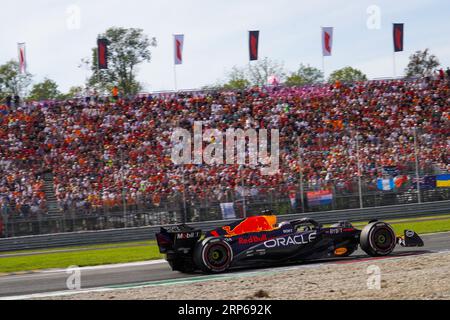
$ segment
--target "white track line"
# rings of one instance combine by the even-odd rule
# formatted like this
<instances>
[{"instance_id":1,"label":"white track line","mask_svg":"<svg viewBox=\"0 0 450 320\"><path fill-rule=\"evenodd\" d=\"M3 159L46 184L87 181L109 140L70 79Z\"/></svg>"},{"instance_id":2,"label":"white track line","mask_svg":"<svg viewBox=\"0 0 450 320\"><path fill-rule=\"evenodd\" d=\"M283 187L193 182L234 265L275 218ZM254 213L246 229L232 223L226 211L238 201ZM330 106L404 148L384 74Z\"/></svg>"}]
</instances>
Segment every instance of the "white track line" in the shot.
<instances>
[{"instance_id":1,"label":"white track line","mask_svg":"<svg viewBox=\"0 0 450 320\"><path fill-rule=\"evenodd\" d=\"M196 282L202 282L218 280L223 280L241 277L255 276L269 272L275 273L278 272L283 272L298 269L305 269L316 268L326 264L324 263L317 263L315 264L302 265L274 268L268 268L256 271L247 271L224 274L220 274L209 276L201 276L189 278L169 279L171 281L167 283L162 282L165 280L158 280L146 282L139 284L132 284L114 288L108 287L102 287L74 290L57 291L53 292L32 294L15 296L0 297L0 300L24 300L42 298L47 298L80 294L100 292L119 291L124 290L137 289L156 286L163 286L181 284L188 284Z\"/></svg>"},{"instance_id":2,"label":"white track line","mask_svg":"<svg viewBox=\"0 0 450 320\"><path fill-rule=\"evenodd\" d=\"M109 288L103 287L79 290L77 291L70 290L35 294L16 296L0 297L0 300L17 300L37 298L41 298L71 295L82 293L98 292L102 292L135 288L142 288L156 285L148 284L146 285L139 285L123 288ZM280 272L303 268L315 268L327 264L335 264L332 262L325 263L319 263L307 265L302 265L268 269L264 269L257 271L246 271L238 273L233 273L229 276L217 277L219 279L249 275L254 275L267 272L269 270L273 272ZM159 260L155 260L139 262L116 264L105 265L85 267L80 267L81 271L97 270L139 266L143 266L157 264L164 264L168 262L163 259ZM40 271L33 274L12 276L10 277L29 277L44 273L65 273L67 269L53 269ZM176 284L182 282L188 285L189 281L188 278L180 278L180 282L173 281L171 284ZM450 234L450 232L438 232L434 233L425 234L422 236L435 235L443 235ZM431 253L448 253L450 249L444 249L446 250L441 250ZM393 256L388 259L398 259L410 257L411 256L401 256L399 257ZM215 279L207 278L202 281L215 280ZM198 281L196 277L192 282ZM366 260L360 262L366 262ZM356 264L359 261L355 261Z\"/></svg>"},{"instance_id":3,"label":"white track line","mask_svg":"<svg viewBox=\"0 0 450 320\"><path fill-rule=\"evenodd\" d=\"M70 290L24 295L16 296L0 297L0 300L21 300L41 298L47 298L80 294L99 292L104 292L126 290L144 288L149 287L182 284L187 284L197 282L202 282L218 280L223 280L240 277L255 276L269 272L275 273L278 272L284 272L292 270L316 268L326 265L331 265L335 264L338 265L338 263L329 262L325 263L321 263L273 268L268 268L256 271L247 271L225 274L210 276L211 277L206 276L203 280L201 276L197 277L193 277L190 281L189 278L171 279L173 281L166 283L157 283L162 281L160 280L156 280L141 284L130 284L130 286L125 285L122 287L116 288L104 287L76 290ZM386 260L398 260L416 257L408 255L409 256L397 256L387 257ZM449 253L450 250L442 250L444 251L433 252L425 255ZM364 260L360 261L354 261L354 263L359 263L370 262L370 260Z\"/></svg>"},{"instance_id":4,"label":"white track line","mask_svg":"<svg viewBox=\"0 0 450 320\"><path fill-rule=\"evenodd\" d=\"M121 268L134 267L151 265L158 264L163 264L167 263L167 261L163 259L158 259L160 260L153 260L137 262L128 263L114 264L102 265L94 266L80 267L80 271L100 270L107 269ZM68 270L66 269L48 269L50 270L45 270L36 272L37 274L40 273L64 273Z\"/></svg>"}]
</instances>

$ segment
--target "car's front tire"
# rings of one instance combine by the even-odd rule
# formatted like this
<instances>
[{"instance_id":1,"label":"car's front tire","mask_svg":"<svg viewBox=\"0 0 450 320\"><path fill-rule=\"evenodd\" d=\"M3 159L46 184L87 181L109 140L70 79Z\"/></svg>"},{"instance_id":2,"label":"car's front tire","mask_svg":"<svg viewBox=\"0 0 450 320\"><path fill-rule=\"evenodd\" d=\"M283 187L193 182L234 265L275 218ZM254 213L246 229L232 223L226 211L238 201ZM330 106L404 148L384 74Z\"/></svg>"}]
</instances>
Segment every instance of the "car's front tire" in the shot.
<instances>
[{"instance_id":1,"label":"car's front tire","mask_svg":"<svg viewBox=\"0 0 450 320\"><path fill-rule=\"evenodd\" d=\"M394 249L396 245L396 238L395 233L393 229L389 224L379 221L375 221L365 226L361 233L360 238L360 244L361 248L370 256L385 256L390 254Z\"/></svg>"},{"instance_id":2,"label":"car's front tire","mask_svg":"<svg viewBox=\"0 0 450 320\"><path fill-rule=\"evenodd\" d=\"M194 261L197 267L203 271L209 273L220 273L226 271L230 266L233 259L233 254L231 246L227 242L220 238L209 237L205 239L197 244L194 253Z\"/></svg>"}]
</instances>

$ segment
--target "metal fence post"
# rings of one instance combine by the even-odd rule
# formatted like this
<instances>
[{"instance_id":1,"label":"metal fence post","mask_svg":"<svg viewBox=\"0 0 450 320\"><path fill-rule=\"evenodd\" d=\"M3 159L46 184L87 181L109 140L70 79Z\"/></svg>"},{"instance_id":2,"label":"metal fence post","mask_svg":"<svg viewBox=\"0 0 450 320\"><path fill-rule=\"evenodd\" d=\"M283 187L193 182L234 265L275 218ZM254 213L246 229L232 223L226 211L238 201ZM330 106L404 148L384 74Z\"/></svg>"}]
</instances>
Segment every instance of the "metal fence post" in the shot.
<instances>
[{"instance_id":1,"label":"metal fence post","mask_svg":"<svg viewBox=\"0 0 450 320\"><path fill-rule=\"evenodd\" d=\"M298 146L299 162L300 180L300 193L301 209L303 214L305 212L304 203L304 195L303 176L303 163L301 146L300 142L300 138L298 138Z\"/></svg>"},{"instance_id":2,"label":"metal fence post","mask_svg":"<svg viewBox=\"0 0 450 320\"><path fill-rule=\"evenodd\" d=\"M414 131L413 129L414 135L414 140L415 158L415 167L417 183L418 202L419 204L422 202L421 195L420 183L419 164L418 156L417 139L417 132L416 134L417 128L418 127L414 126Z\"/></svg>"}]
</instances>

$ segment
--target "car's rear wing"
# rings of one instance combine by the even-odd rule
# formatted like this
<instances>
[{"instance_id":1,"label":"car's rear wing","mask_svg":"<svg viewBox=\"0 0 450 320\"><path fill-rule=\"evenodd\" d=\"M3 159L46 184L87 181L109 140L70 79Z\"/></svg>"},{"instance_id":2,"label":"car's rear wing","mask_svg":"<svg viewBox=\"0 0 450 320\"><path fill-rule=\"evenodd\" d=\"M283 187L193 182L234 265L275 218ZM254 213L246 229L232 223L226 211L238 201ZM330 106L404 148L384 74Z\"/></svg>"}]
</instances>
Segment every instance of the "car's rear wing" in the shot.
<instances>
[{"instance_id":1,"label":"car's rear wing","mask_svg":"<svg viewBox=\"0 0 450 320\"><path fill-rule=\"evenodd\" d=\"M166 253L170 251L188 251L193 248L202 235L202 231L199 229L195 229L187 225L183 224L174 226L161 227L160 232L156 234L156 238L160 252L161 253Z\"/></svg>"}]
</instances>

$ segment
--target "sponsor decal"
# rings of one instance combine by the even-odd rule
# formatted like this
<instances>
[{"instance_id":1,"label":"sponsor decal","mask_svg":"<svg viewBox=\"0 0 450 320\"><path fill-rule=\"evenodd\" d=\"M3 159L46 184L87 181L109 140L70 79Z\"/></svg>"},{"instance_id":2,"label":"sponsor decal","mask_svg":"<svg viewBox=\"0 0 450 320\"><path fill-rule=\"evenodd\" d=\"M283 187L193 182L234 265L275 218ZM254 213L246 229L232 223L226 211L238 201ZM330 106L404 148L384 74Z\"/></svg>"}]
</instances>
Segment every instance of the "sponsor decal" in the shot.
<instances>
[{"instance_id":1,"label":"sponsor decal","mask_svg":"<svg viewBox=\"0 0 450 320\"><path fill-rule=\"evenodd\" d=\"M221 228L227 233L226 237L230 237L240 235L247 233L255 232L268 231L272 231L278 229L273 226L276 224L276 216L256 216L252 217L249 217L245 219L237 225L232 229L228 225Z\"/></svg>"},{"instance_id":2,"label":"sponsor decal","mask_svg":"<svg viewBox=\"0 0 450 320\"><path fill-rule=\"evenodd\" d=\"M251 250L247 251L246 255L247 257L260 256L265 255L266 253L265 249L260 249L258 250Z\"/></svg>"},{"instance_id":3,"label":"sponsor decal","mask_svg":"<svg viewBox=\"0 0 450 320\"><path fill-rule=\"evenodd\" d=\"M289 236L284 238L277 238L266 241L264 244L266 248L272 248L281 246L300 245L307 244L315 240L316 238L317 233L315 232L311 232L313 233L305 234L301 234L293 236Z\"/></svg>"},{"instance_id":4,"label":"sponsor decal","mask_svg":"<svg viewBox=\"0 0 450 320\"><path fill-rule=\"evenodd\" d=\"M283 233L287 234L292 233L293 233L293 229L286 229L282 231L284 232Z\"/></svg>"},{"instance_id":5,"label":"sponsor decal","mask_svg":"<svg viewBox=\"0 0 450 320\"><path fill-rule=\"evenodd\" d=\"M343 247L342 248L338 248L334 251L335 255L339 256L343 255L348 252L347 248Z\"/></svg>"},{"instance_id":6,"label":"sponsor decal","mask_svg":"<svg viewBox=\"0 0 450 320\"><path fill-rule=\"evenodd\" d=\"M176 239L189 239L197 237L199 237L199 232L186 232L182 233L179 233L176 235Z\"/></svg>"},{"instance_id":7,"label":"sponsor decal","mask_svg":"<svg viewBox=\"0 0 450 320\"><path fill-rule=\"evenodd\" d=\"M268 239L266 234L261 235L263 236L257 236L255 235L247 237L239 237L238 240L238 244L244 245L247 244L257 243L265 241L269 240Z\"/></svg>"},{"instance_id":8,"label":"sponsor decal","mask_svg":"<svg viewBox=\"0 0 450 320\"><path fill-rule=\"evenodd\" d=\"M414 236L415 232L410 230L406 230L405 234L406 236L406 237L410 238Z\"/></svg>"},{"instance_id":9,"label":"sponsor decal","mask_svg":"<svg viewBox=\"0 0 450 320\"><path fill-rule=\"evenodd\" d=\"M330 229L330 234L337 234L342 233L342 228L337 228L333 229Z\"/></svg>"}]
</instances>

